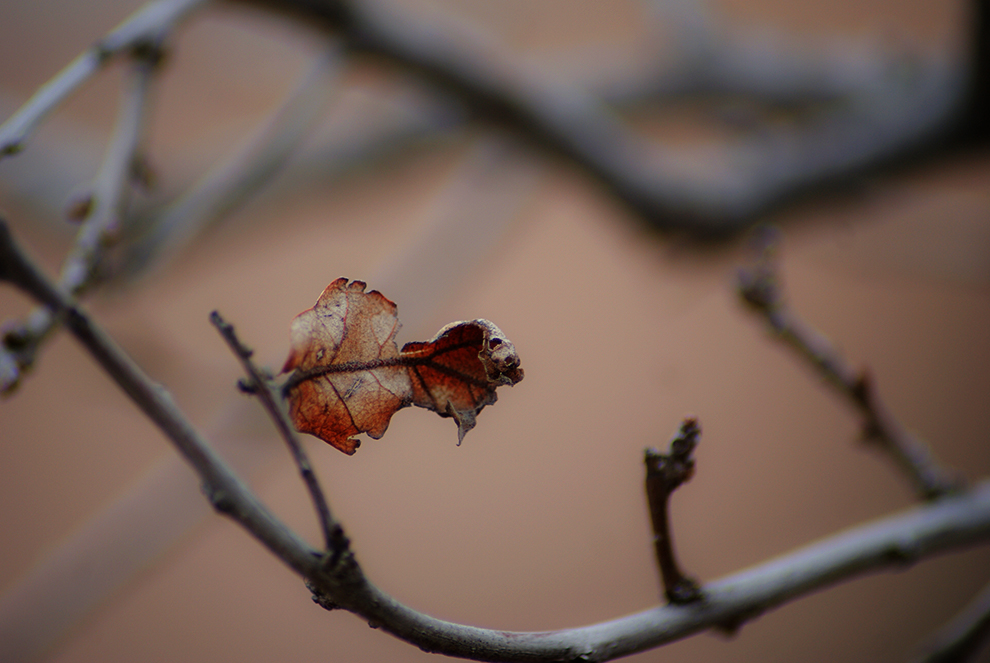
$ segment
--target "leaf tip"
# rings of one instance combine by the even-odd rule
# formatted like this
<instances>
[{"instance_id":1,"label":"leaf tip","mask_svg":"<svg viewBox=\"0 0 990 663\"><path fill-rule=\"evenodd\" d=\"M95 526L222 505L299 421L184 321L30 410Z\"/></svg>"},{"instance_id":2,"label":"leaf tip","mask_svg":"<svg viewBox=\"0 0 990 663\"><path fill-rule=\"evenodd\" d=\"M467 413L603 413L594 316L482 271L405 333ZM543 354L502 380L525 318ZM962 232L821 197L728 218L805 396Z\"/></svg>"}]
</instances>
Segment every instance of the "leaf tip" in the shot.
<instances>
[{"instance_id":1,"label":"leaf tip","mask_svg":"<svg viewBox=\"0 0 990 663\"><path fill-rule=\"evenodd\" d=\"M361 440L354 438L345 438L331 443L335 448L350 456L354 454L361 444Z\"/></svg>"}]
</instances>

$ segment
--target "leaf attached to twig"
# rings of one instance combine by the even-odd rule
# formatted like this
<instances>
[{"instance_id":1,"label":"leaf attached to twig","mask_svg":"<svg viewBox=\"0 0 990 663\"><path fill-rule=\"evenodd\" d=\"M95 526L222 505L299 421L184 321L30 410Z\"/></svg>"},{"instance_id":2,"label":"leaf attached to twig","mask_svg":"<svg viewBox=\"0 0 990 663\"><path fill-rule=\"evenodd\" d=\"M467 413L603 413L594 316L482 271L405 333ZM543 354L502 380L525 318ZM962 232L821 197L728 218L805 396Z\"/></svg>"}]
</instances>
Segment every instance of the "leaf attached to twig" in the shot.
<instances>
[{"instance_id":1,"label":"leaf attached to twig","mask_svg":"<svg viewBox=\"0 0 990 663\"><path fill-rule=\"evenodd\" d=\"M293 371L283 389L289 399L290 416L299 431L314 434L345 453L353 455L360 442L352 436L363 432L378 440L385 432L394 412L411 404L434 410L442 416L454 418L458 425L458 444L474 425L478 412L496 401L496 387L515 384L524 377L513 345L494 324L484 319L448 324L430 341L407 343L400 353L394 339L399 327L395 304L376 291L364 292L366 283L341 278L328 285L314 307L295 317L291 329L291 350L282 372Z\"/></svg>"}]
</instances>

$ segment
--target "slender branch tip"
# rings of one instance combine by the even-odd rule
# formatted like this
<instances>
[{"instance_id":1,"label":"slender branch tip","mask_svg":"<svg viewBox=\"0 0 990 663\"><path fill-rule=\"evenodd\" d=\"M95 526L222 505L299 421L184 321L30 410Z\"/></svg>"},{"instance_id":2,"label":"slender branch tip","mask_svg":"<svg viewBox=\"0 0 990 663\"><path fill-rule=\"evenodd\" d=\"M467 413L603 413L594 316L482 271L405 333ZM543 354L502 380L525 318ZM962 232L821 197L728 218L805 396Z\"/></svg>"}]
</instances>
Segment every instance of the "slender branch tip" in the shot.
<instances>
[{"instance_id":1,"label":"slender branch tip","mask_svg":"<svg viewBox=\"0 0 990 663\"><path fill-rule=\"evenodd\" d=\"M669 501L673 491L693 476L695 464L692 455L700 436L701 430L696 418L686 418L671 442L669 453L664 454L653 448L645 449L647 499L654 533L654 548L664 587L664 594L672 604L681 605L703 600L704 595L699 584L682 572L674 554L669 515Z\"/></svg>"},{"instance_id":2,"label":"slender branch tip","mask_svg":"<svg viewBox=\"0 0 990 663\"><path fill-rule=\"evenodd\" d=\"M251 359L253 351L243 344L237 336L233 325L225 321L218 311L214 309L209 316L211 322L217 329L235 355L240 361L249 378L238 380L238 388L243 392L258 396L289 449L310 495L320 523L326 549L335 550L335 543L344 535L340 525L333 519L326 498L294 428L276 390L271 383L273 378L269 372L258 368Z\"/></svg>"},{"instance_id":3,"label":"slender branch tip","mask_svg":"<svg viewBox=\"0 0 990 663\"><path fill-rule=\"evenodd\" d=\"M819 374L854 406L863 417L863 438L886 452L910 480L921 498L931 500L956 492L964 485L957 475L941 468L925 442L907 430L886 407L877 390L875 381L868 370L855 370L825 336L806 323L786 305L777 268L779 231L763 228L757 235L755 245L757 256L752 266L739 270L739 293L744 302L756 313L763 317L777 338L795 350L810 363Z\"/></svg>"}]
</instances>

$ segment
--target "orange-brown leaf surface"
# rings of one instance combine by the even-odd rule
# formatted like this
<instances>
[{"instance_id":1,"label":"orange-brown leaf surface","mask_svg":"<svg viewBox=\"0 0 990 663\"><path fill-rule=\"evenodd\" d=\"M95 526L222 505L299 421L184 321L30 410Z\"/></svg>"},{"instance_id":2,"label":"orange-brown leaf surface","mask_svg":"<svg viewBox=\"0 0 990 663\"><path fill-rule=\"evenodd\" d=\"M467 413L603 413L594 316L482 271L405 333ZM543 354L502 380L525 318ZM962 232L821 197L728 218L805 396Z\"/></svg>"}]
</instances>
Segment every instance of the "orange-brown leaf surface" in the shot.
<instances>
[{"instance_id":1,"label":"orange-brown leaf surface","mask_svg":"<svg viewBox=\"0 0 990 663\"><path fill-rule=\"evenodd\" d=\"M394 412L410 403L411 388L408 371L397 362L399 353L394 338L399 328L395 304L376 291L365 293L366 283L341 278L328 285L314 307L298 315L292 322L290 337L291 351L282 371L294 370L288 393L291 419L299 431L315 435L347 454L353 454L359 443L353 436L364 431L375 440L384 434Z\"/></svg>"},{"instance_id":2,"label":"orange-brown leaf surface","mask_svg":"<svg viewBox=\"0 0 990 663\"><path fill-rule=\"evenodd\" d=\"M503 385L514 385L524 377L514 347L497 326L483 318L471 321L453 323L444 327L431 341L406 343L403 347L401 355L408 368L412 384L412 400L415 405L434 410L442 416L452 416L458 424L458 444L462 441L465 434L476 425L476 416L485 406L497 402L496 387Z\"/></svg>"},{"instance_id":3,"label":"orange-brown leaf surface","mask_svg":"<svg viewBox=\"0 0 990 663\"><path fill-rule=\"evenodd\" d=\"M513 345L493 323L483 319L447 324L431 341L407 343L400 354L394 339L399 326L395 304L376 291L364 292L366 283L341 278L328 285L314 307L295 317L291 329L291 350L282 372L293 371L285 386L291 417L298 430L315 435L345 453L353 455L360 442L352 436L363 432L376 439L384 435L393 413L411 403L454 418L458 425L458 444L475 424L478 412L496 401L496 387L515 384L524 377Z\"/></svg>"}]
</instances>

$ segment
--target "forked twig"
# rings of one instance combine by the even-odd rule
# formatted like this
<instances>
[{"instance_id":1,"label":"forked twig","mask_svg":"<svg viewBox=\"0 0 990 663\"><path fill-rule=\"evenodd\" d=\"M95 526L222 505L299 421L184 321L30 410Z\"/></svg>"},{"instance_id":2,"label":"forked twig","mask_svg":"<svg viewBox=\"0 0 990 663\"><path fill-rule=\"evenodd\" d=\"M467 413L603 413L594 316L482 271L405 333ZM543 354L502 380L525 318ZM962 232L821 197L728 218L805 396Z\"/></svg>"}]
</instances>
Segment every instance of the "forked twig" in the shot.
<instances>
[{"instance_id":1,"label":"forked twig","mask_svg":"<svg viewBox=\"0 0 990 663\"><path fill-rule=\"evenodd\" d=\"M0 158L18 153L24 148L24 143L42 120L76 90L107 64L114 56L129 50L139 51L142 45L158 42L171 28L193 10L205 4L207 0L158 0L147 5L74 60L42 87L12 116L0 126Z\"/></svg>"},{"instance_id":2,"label":"forked twig","mask_svg":"<svg viewBox=\"0 0 990 663\"><path fill-rule=\"evenodd\" d=\"M148 40L134 55L134 60L121 101L117 123L100 168L89 189L73 207L71 215L83 220L72 248L63 263L59 287L77 297L91 288L100 277L100 268L108 246L114 243L121 233L145 131L151 88L162 57L160 42ZM31 312L25 320L6 325L0 343L0 393L8 393L17 387L24 372L32 367L41 344L56 330L57 322L49 309L42 307Z\"/></svg>"},{"instance_id":3,"label":"forked twig","mask_svg":"<svg viewBox=\"0 0 990 663\"><path fill-rule=\"evenodd\" d=\"M211 323L215 326L243 367L250 379L247 383L239 385L244 392L257 395L288 447L298 468L316 509L324 539L327 552L331 552L342 534L342 529L332 516L327 501L307 455L298 436L291 423L281 400L271 385L271 376L257 367L252 360L253 350L243 345L237 337L233 325L225 321L218 312L214 311L210 316Z\"/></svg>"},{"instance_id":4,"label":"forked twig","mask_svg":"<svg viewBox=\"0 0 990 663\"><path fill-rule=\"evenodd\" d=\"M696 419L690 418L685 420L670 444L670 453L664 454L653 448L646 449L645 453L647 498L654 532L654 543L657 560L668 600L675 604L686 604L704 599L699 583L683 574L675 558L669 518L669 499L673 492L683 483L689 480L694 472L694 460L692 456L700 435L700 429Z\"/></svg>"},{"instance_id":5,"label":"forked twig","mask_svg":"<svg viewBox=\"0 0 990 663\"><path fill-rule=\"evenodd\" d=\"M907 430L890 412L882 401L868 372L855 370L824 336L815 330L794 313L785 301L776 262L777 234L775 230L765 228L760 234L759 257L753 266L739 271L738 278L739 292L744 301L755 311L764 317L777 337L805 358L843 395L864 415L863 436L889 454L907 475L923 499L934 499L961 489L962 485L960 478L941 467L925 442Z\"/></svg>"}]
</instances>

